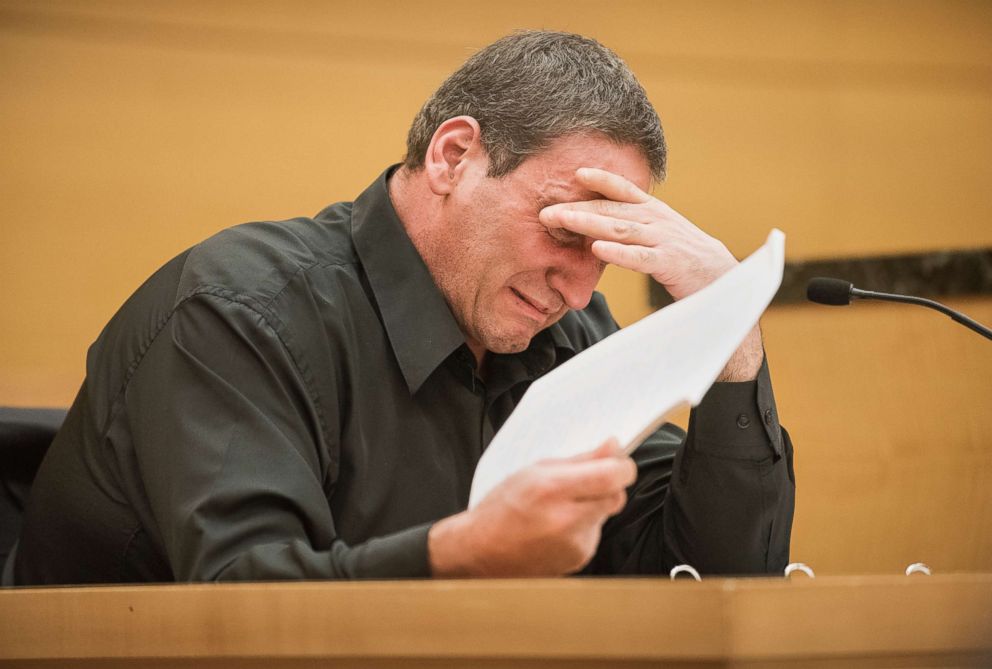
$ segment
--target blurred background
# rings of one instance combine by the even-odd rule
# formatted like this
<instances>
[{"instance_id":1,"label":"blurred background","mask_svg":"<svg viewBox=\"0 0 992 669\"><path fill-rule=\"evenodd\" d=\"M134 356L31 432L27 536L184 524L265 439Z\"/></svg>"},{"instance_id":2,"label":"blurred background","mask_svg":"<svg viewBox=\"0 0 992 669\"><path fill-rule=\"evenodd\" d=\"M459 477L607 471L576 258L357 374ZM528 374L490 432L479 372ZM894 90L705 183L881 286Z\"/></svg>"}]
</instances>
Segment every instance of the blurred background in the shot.
<instances>
[{"instance_id":1,"label":"blurred background","mask_svg":"<svg viewBox=\"0 0 992 669\"><path fill-rule=\"evenodd\" d=\"M669 180L654 192L743 257L761 244L772 226L785 230L789 263L992 248L992 2L819 1L746 2L534 0L455 4L441 1L282 2L26 2L0 1L0 406L69 406L83 377L86 349L124 299L162 262L220 229L243 221L313 215L329 202L353 199L384 167L402 158L408 124L431 91L474 50L517 28L558 28L595 37L627 59L660 113L670 146ZM794 302L772 306L762 321L780 412L795 441L798 490L792 557L823 573L899 573L911 562L925 561L936 571L992 571L992 344L933 311L866 302L842 310ZM611 268L601 285L623 325L652 310L645 278ZM992 325L992 295L966 292L937 298Z\"/></svg>"}]
</instances>

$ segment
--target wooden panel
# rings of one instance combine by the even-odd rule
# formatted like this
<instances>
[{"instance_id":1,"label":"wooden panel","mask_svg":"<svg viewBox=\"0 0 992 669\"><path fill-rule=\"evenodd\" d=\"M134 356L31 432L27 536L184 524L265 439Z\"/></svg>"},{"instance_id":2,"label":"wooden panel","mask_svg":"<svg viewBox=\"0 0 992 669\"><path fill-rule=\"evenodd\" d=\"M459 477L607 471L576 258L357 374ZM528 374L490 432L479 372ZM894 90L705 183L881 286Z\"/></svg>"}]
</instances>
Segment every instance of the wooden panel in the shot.
<instances>
[{"instance_id":1,"label":"wooden panel","mask_svg":"<svg viewBox=\"0 0 992 669\"><path fill-rule=\"evenodd\" d=\"M251 666L334 659L348 666L454 666L458 663L495 667L512 661L520 666L632 666L661 661L679 666L767 666L787 662L805 662L810 666L892 666L893 659L903 660L899 666L914 666L923 661L942 667L950 657L961 666L983 666L992 656L992 574L936 577L865 577L791 581L719 579L699 583L650 579L601 580L597 579L464 582L314 583L35 589L0 592L0 661L45 660L99 661L194 660L207 667L255 658Z\"/></svg>"},{"instance_id":2,"label":"wooden panel","mask_svg":"<svg viewBox=\"0 0 992 669\"><path fill-rule=\"evenodd\" d=\"M536 653L546 658L591 657L646 658L663 651L668 657L716 657L721 651L721 588L717 585L701 588L692 583L656 582L646 587L639 581L600 582L593 586L578 581L424 582L78 588L0 592L0 650L4 658L85 657L265 656L272 657L519 657ZM60 633L53 636L45 620L58 620ZM664 643L656 630L667 629L671 637Z\"/></svg>"},{"instance_id":3,"label":"wooden panel","mask_svg":"<svg viewBox=\"0 0 992 669\"><path fill-rule=\"evenodd\" d=\"M992 348L986 340L935 312L901 305L862 303L839 309L814 305L776 308L765 315L764 330L781 413L797 443L796 468L800 482L792 556L827 572L896 572L912 562L923 561L940 571L992 568L992 414L987 410L992 396ZM992 300L952 300L951 305L992 324Z\"/></svg>"},{"instance_id":4,"label":"wooden panel","mask_svg":"<svg viewBox=\"0 0 992 669\"><path fill-rule=\"evenodd\" d=\"M743 254L753 248L773 223L787 230L792 257L814 257L992 244L992 205L984 185L992 181L992 109L991 6L982 2L762 3L628 2L604 14L595 2L486 3L487 21L451 16L442 2L425 2L403 9L378 1L342 6L318 2L240 3L0 2L0 140L0 220L3 226L0 269L9 300L0 346L0 402L20 404L67 404L82 377L83 352L121 301L162 261L216 230L244 220L310 214L333 200L352 198L385 165L401 156L408 122L431 89L473 49L518 26L555 26L595 35L630 59L664 118L671 145L671 180L657 192ZM645 301L643 288L606 282L623 321Z\"/></svg>"}]
</instances>

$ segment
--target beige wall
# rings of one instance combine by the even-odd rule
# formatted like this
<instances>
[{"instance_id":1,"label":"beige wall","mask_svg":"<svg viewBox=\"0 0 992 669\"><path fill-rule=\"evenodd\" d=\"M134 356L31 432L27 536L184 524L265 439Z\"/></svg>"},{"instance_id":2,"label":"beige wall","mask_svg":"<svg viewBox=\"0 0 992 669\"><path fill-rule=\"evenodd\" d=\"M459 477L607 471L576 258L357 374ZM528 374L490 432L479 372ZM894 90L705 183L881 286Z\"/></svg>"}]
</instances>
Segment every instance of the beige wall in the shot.
<instances>
[{"instance_id":1,"label":"beige wall","mask_svg":"<svg viewBox=\"0 0 992 669\"><path fill-rule=\"evenodd\" d=\"M461 6L440 2L405 3L370 0L352 3L88 2L0 2L0 281L4 291L0 349L0 404L67 405L81 380L86 348L118 305L158 264L217 229L246 220L312 214L331 201L351 198L402 152L406 127L424 98L471 50L516 27L552 27L590 34L616 49L635 69L662 115L671 148L670 180L655 192L743 255L759 244L773 224L788 233L788 256L797 259L992 245L992 4L983 2L504 2ZM936 314L863 304L844 311L802 305L770 309L763 324L782 414L796 441L800 488L792 554L823 572L896 571L911 561L926 560L938 571L992 568L992 346ZM620 321L629 323L647 312L646 284L637 276L611 269L603 284ZM950 301L984 323L992 323L992 302L986 298Z\"/></svg>"}]
</instances>

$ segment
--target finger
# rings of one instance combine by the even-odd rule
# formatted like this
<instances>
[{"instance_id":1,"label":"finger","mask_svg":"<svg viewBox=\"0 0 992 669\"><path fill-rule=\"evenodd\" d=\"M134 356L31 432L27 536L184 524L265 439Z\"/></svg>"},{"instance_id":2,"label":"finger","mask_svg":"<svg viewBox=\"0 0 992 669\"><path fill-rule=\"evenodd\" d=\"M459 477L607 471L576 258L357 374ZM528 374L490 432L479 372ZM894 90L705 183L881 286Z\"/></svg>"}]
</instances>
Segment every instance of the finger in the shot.
<instances>
[{"instance_id":1,"label":"finger","mask_svg":"<svg viewBox=\"0 0 992 669\"><path fill-rule=\"evenodd\" d=\"M621 491L613 495L604 499L602 510L607 516L612 516L622 511L628 501L628 497L626 491Z\"/></svg>"},{"instance_id":2,"label":"finger","mask_svg":"<svg viewBox=\"0 0 992 669\"><path fill-rule=\"evenodd\" d=\"M625 488L636 480L636 466L631 458L617 456L579 462L562 462L546 468L544 474L546 483L561 495L575 499L589 499L611 495Z\"/></svg>"},{"instance_id":3,"label":"finger","mask_svg":"<svg viewBox=\"0 0 992 669\"><path fill-rule=\"evenodd\" d=\"M601 194L611 200L632 203L644 203L651 199L650 195L646 193L626 178L622 176L602 169L590 167L581 167L576 172L577 180L590 190Z\"/></svg>"},{"instance_id":4,"label":"finger","mask_svg":"<svg viewBox=\"0 0 992 669\"><path fill-rule=\"evenodd\" d=\"M556 462L579 462L609 457L617 457L623 454L619 443L615 437L611 437L594 449L566 458L561 458Z\"/></svg>"},{"instance_id":5,"label":"finger","mask_svg":"<svg viewBox=\"0 0 992 669\"><path fill-rule=\"evenodd\" d=\"M620 512L626 505L628 497L625 491L622 490L605 496L594 498L588 498L580 499L575 502L578 506L576 510L578 514L586 518L594 518L599 522Z\"/></svg>"},{"instance_id":6,"label":"finger","mask_svg":"<svg viewBox=\"0 0 992 669\"><path fill-rule=\"evenodd\" d=\"M593 449L568 457L546 458L538 461L537 464L554 466L563 463L569 463L590 461L610 457L620 457L624 455L623 450L615 437L610 437L597 447Z\"/></svg>"},{"instance_id":7,"label":"finger","mask_svg":"<svg viewBox=\"0 0 992 669\"><path fill-rule=\"evenodd\" d=\"M643 223L649 223L655 221L660 213L652 210L654 205L650 203L629 203L600 198L595 199L556 203L544 207L539 214L540 218L547 224L555 224L554 220L557 214L566 211L579 211ZM668 209L658 206L660 212L667 213Z\"/></svg>"},{"instance_id":8,"label":"finger","mask_svg":"<svg viewBox=\"0 0 992 669\"><path fill-rule=\"evenodd\" d=\"M661 269L661 258L657 249L633 244L627 244L611 241L597 240L592 245L592 252L596 257L605 262L646 274L658 274Z\"/></svg>"},{"instance_id":9,"label":"finger","mask_svg":"<svg viewBox=\"0 0 992 669\"><path fill-rule=\"evenodd\" d=\"M548 225L560 227L591 238L631 244L652 245L652 229L649 225L631 220L573 208L561 208L546 215L542 212L541 221Z\"/></svg>"}]
</instances>

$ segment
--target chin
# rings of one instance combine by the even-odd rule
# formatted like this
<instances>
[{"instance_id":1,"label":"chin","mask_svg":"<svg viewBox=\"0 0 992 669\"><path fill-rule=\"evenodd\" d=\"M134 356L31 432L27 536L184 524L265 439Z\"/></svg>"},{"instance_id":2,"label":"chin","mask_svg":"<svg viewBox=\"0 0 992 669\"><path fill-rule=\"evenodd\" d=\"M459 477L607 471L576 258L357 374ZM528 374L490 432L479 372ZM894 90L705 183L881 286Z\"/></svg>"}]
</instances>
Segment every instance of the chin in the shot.
<instances>
[{"instance_id":1,"label":"chin","mask_svg":"<svg viewBox=\"0 0 992 669\"><path fill-rule=\"evenodd\" d=\"M531 339L524 340L514 339L499 339L490 343L486 346L487 350L497 354L510 354L519 353L527 349Z\"/></svg>"},{"instance_id":2,"label":"chin","mask_svg":"<svg viewBox=\"0 0 992 669\"><path fill-rule=\"evenodd\" d=\"M528 347L535 333L529 332L525 333L513 332L500 332L498 333L491 333L487 336L482 338L483 343L486 349L494 353L501 354L510 354L522 352Z\"/></svg>"}]
</instances>

